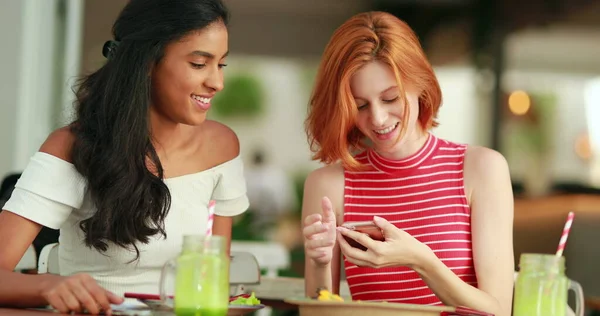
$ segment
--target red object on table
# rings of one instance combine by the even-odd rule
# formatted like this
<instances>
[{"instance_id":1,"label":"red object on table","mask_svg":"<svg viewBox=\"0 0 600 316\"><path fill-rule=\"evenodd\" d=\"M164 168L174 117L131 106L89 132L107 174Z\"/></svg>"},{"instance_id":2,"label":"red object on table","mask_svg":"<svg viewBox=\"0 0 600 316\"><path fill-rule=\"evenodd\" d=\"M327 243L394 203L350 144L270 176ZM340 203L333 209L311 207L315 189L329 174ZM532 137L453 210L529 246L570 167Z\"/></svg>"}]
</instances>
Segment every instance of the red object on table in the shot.
<instances>
[{"instance_id":1,"label":"red object on table","mask_svg":"<svg viewBox=\"0 0 600 316\"><path fill-rule=\"evenodd\" d=\"M141 300L155 300L159 301L161 300L160 295L154 294L134 293L124 293L124 297L127 298L133 298ZM236 296L230 297L229 301L231 302L239 297L249 298L251 294L241 294ZM173 298L173 295L168 297Z\"/></svg>"},{"instance_id":2,"label":"red object on table","mask_svg":"<svg viewBox=\"0 0 600 316\"><path fill-rule=\"evenodd\" d=\"M159 301L161 300L160 295L156 294L133 293L127 293L127 292L123 294L125 298L133 298L141 300L155 300ZM173 298L173 296L169 296L169 298Z\"/></svg>"}]
</instances>

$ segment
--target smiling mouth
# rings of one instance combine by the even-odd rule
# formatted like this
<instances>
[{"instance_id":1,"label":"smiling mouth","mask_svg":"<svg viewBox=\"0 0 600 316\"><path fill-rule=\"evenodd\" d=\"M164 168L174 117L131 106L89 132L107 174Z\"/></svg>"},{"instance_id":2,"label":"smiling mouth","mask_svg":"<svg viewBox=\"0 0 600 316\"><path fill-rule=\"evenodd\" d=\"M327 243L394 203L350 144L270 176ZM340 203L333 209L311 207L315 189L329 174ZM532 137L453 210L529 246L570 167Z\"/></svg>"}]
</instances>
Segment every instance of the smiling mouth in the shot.
<instances>
[{"instance_id":1,"label":"smiling mouth","mask_svg":"<svg viewBox=\"0 0 600 316\"><path fill-rule=\"evenodd\" d=\"M192 95L191 97L194 101L198 107L199 107L203 110L207 110L209 109L211 105L210 104L212 98L201 97L201 96L196 95Z\"/></svg>"},{"instance_id":2,"label":"smiling mouth","mask_svg":"<svg viewBox=\"0 0 600 316\"><path fill-rule=\"evenodd\" d=\"M400 122L398 122L393 125L386 128L377 130L373 130L376 134L381 135L385 135L390 133L396 129L398 127L399 123Z\"/></svg>"},{"instance_id":3,"label":"smiling mouth","mask_svg":"<svg viewBox=\"0 0 600 316\"><path fill-rule=\"evenodd\" d=\"M210 104L211 98L202 97L197 95L192 95L192 98L196 100L206 104Z\"/></svg>"}]
</instances>

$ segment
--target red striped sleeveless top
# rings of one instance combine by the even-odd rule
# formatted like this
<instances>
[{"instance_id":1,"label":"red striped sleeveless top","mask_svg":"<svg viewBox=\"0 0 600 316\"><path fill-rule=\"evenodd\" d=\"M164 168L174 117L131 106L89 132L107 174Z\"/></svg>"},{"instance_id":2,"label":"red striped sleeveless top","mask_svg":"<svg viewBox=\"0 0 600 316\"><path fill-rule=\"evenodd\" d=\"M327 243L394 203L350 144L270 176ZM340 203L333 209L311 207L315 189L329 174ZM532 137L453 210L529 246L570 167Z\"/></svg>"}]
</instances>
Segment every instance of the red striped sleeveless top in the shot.
<instances>
[{"instance_id":1,"label":"red striped sleeveless top","mask_svg":"<svg viewBox=\"0 0 600 316\"><path fill-rule=\"evenodd\" d=\"M466 199L463 181L463 165L466 146L442 140L430 134L424 146L415 154L400 161L385 159L372 150L364 151L355 158L360 162L371 166L370 170L359 172L345 171L344 210L344 221L369 221L376 215L386 219L430 247L441 261L466 283L477 286L472 253L470 217L470 208ZM346 276L353 300L382 301L412 304L435 305L443 305L415 271L406 267L384 268L377 269L357 266L344 259Z\"/></svg>"}]
</instances>

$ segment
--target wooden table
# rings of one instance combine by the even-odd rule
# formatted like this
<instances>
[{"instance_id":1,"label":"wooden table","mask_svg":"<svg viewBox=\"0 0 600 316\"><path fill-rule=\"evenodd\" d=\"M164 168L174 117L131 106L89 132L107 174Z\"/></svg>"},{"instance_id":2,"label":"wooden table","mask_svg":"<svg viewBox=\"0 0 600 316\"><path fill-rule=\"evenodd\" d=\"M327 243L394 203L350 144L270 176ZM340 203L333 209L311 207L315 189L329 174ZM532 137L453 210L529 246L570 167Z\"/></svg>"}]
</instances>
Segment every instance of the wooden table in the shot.
<instances>
[{"instance_id":1,"label":"wooden table","mask_svg":"<svg viewBox=\"0 0 600 316\"><path fill-rule=\"evenodd\" d=\"M600 312L600 297L589 297L585 299L586 307L586 308L591 310L594 311Z\"/></svg>"},{"instance_id":2,"label":"wooden table","mask_svg":"<svg viewBox=\"0 0 600 316\"><path fill-rule=\"evenodd\" d=\"M61 315L48 310L42 310L22 309L0 308L0 316L42 316ZM174 312L166 311L152 311L151 314L153 316L175 316ZM71 315L90 316L89 314L66 314ZM149 315L147 314L140 314L143 315Z\"/></svg>"},{"instance_id":3,"label":"wooden table","mask_svg":"<svg viewBox=\"0 0 600 316\"><path fill-rule=\"evenodd\" d=\"M560 213L566 221L566 215L569 211L573 211L577 213L600 213L600 195L570 194L568 195L554 195L536 198L515 198L514 205L514 215L516 220L537 220L545 218L548 213Z\"/></svg>"}]
</instances>

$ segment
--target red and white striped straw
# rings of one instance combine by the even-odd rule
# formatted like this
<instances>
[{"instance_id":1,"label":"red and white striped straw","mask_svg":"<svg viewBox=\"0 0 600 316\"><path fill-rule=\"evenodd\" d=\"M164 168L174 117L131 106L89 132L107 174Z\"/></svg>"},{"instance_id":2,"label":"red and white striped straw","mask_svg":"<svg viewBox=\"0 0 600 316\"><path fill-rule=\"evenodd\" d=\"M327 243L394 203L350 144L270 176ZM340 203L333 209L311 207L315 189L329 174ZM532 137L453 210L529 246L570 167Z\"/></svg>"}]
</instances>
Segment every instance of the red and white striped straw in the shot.
<instances>
[{"instance_id":1,"label":"red and white striped straw","mask_svg":"<svg viewBox=\"0 0 600 316\"><path fill-rule=\"evenodd\" d=\"M558 248L556 253L556 257L561 257L563 253L566 243L572 224L574 217L574 212L569 212L568 215L567 220L564 227L559 243Z\"/></svg>"},{"instance_id":2,"label":"red and white striped straw","mask_svg":"<svg viewBox=\"0 0 600 316\"><path fill-rule=\"evenodd\" d=\"M206 237L211 237L212 235L213 226L214 220L215 207L216 203L214 200L211 200L208 205L208 218L206 232Z\"/></svg>"}]
</instances>

